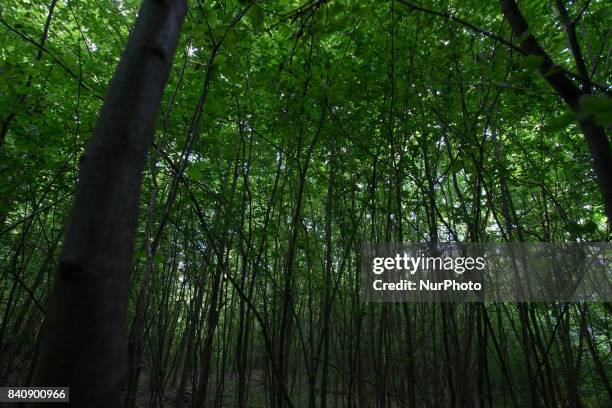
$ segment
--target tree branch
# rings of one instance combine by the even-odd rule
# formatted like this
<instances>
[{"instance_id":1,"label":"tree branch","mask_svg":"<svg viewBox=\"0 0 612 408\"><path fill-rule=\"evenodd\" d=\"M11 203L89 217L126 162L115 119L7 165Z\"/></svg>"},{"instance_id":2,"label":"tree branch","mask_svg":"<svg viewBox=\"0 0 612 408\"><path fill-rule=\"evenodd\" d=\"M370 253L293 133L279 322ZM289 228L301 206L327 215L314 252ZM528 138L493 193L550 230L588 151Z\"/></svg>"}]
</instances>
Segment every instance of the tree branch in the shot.
<instances>
[{"instance_id":1,"label":"tree branch","mask_svg":"<svg viewBox=\"0 0 612 408\"><path fill-rule=\"evenodd\" d=\"M0 24L4 25L7 29L15 34L24 40L30 43L39 49L39 52L43 52L49 55L52 59L55 62L59 65L72 77L78 81L81 86L92 94L96 98L103 101L103 97L95 93L92 88L81 80L79 76L62 61L57 57L48 49L31 38L25 34L22 33L9 24L2 18L0 16Z\"/></svg>"},{"instance_id":2,"label":"tree branch","mask_svg":"<svg viewBox=\"0 0 612 408\"><path fill-rule=\"evenodd\" d=\"M416 5L405 0L397 0L402 4L414 10L441 17L462 25L472 32L485 36L506 46L524 56L531 55L523 48L518 46L498 35L477 26L470 22L446 12L437 11ZM553 69L568 76L573 79L583 81L585 81L584 76L570 71L560 66L553 64ZM607 87L597 84L592 84L596 86L601 92L608 93Z\"/></svg>"},{"instance_id":3,"label":"tree branch","mask_svg":"<svg viewBox=\"0 0 612 408\"><path fill-rule=\"evenodd\" d=\"M542 61L539 65L538 70L549 84L563 99L575 113L579 111L578 101L582 93L573 81L567 77L563 71L554 63L535 38L530 32L528 24L514 0L499 0L502 10L514 33L520 40L521 48L526 55L542 57Z\"/></svg>"},{"instance_id":4,"label":"tree branch","mask_svg":"<svg viewBox=\"0 0 612 408\"><path fill-rule=\"evenodd\" d=\"M569 45L577 67L578 71L582 78L583 90L590 92L591 88L591 82L579 45L574 22L572 22L565 6L563 0L555 0L556 6L560 14L561 21L565 28L568 38Z\"/></svg>"}]
</instances>

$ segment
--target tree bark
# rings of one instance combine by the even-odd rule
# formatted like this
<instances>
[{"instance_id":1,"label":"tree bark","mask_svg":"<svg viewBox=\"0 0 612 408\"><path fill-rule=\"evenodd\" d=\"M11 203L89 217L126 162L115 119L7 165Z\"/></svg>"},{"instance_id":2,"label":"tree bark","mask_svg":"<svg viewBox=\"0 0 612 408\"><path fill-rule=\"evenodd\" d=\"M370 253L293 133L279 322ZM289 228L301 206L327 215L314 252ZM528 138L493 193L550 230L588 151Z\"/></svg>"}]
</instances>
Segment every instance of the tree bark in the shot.
<instances>
[{"instance_id":1,"label":"tree bark","mask_svg":"<svg viewBox=\"0 0 612 408\"><path fill-rule=\"evenodd\" d=\"M122 57L109 87L95 128L82 159L75 201L68 224L66 237L44 325L40 352L34 374L34 386L70 386L70 407L118 407L126 369L126 316L130 273L138 215L138 198L147 152L152 144L155 119L173 60L186 10L186 2L182 0L144 0Z\"/></svg>"}]
</instances>

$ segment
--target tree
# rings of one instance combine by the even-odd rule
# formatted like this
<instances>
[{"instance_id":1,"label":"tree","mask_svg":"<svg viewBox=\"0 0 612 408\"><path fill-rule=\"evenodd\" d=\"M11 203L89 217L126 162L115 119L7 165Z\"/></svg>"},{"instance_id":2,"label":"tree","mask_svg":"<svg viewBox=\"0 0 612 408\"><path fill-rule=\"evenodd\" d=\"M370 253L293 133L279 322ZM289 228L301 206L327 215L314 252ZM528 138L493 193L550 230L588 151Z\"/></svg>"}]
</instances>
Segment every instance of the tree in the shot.
<instances>
[{"instance_id":1,"label":"tree","mask_svg":"<svg viewBox=\"0 0 612 408\"><path fill-rule=\"evenodd\" d=\"M590 75L587 71L575 30L576 23L580 19L580 15L572 22L562 0L557 0L556 5L567 33L571 52L578 69L581 87L577 86L562 68L555 64L550 57L539 44L529 27L515 0L500 0L501 7L514 33L518 38L522 49L527 57L535 60L538 70L549 84L565 102L573 112L578 115L578 121L585 138L592 157L595 174L603 199L604 205L609 223L612 223L612 151L609 140L604 127L596 122L593 112L585 109L584 102L594 95L595 88ZM600 97L605 99L596 103L602 105L611 104L607 93Z\"/></svg>"},{"instance_id":2,"label":"tree","mask_svg":"<svg viewBox=\"0 0 612 408\"><path fill-rule=\"evenodd\" d=\"M52 293L49 300L34 377L34 385L55 386L70 385L70 405L77 407L103 407L118 406L125 375L127 342L126 337L127 307L141 180L147 153L152 144L155 118L168 77L186 11L185 0L145 0L114 76L110 84L95 128L81 161L78 186Z\"/></svg>"}]
</instances>

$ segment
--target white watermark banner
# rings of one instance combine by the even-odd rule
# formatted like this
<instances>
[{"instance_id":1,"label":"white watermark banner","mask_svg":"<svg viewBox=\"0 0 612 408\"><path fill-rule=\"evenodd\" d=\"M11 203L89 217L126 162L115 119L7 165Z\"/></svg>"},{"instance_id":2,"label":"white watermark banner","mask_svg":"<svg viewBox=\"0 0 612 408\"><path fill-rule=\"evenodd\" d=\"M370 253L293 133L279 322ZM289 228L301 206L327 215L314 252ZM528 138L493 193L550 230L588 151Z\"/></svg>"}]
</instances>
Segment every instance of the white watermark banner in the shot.
<instances>
[{"instance_id":1,"label":"white watermark banner","mask_svg":"<svg viewBox=\"0 0 612 408\"><path fill-rule=\"evenodd\" d=\"M482 243L453 243L439 244L434 247L428 244L371 243L362 245L361 272L361 289L366 301L375 302L477 302L502 301L525 302L533 301L612 302L612 245L608 243L514 243L504 244Z\"/></svg>"}]
</instances>

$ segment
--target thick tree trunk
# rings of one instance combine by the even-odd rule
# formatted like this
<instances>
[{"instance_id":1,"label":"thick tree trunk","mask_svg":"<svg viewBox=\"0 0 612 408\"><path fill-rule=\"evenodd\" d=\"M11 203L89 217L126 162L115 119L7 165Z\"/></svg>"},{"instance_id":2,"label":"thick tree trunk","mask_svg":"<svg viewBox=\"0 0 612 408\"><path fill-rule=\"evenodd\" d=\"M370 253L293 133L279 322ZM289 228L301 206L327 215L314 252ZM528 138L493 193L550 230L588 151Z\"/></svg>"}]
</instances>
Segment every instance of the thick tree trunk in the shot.
<instances>
[{"instance_id":1,"label":"thick tree trunk","mask_svg":"<svg viewBox=\"0 0 612 408\"><path fill-rule=\"evenodd\" d=\"M118 407L126 369L126 314L130 273L138 214L138 199L146 155L151 145L156 115L173 60L186 10L185 0L144 0L136 23L109 88L96 126L81 163L79 182L53 290L50 297L33 384L41 386L70 386L70 407Z\"/></svg>"}]
</instances>

